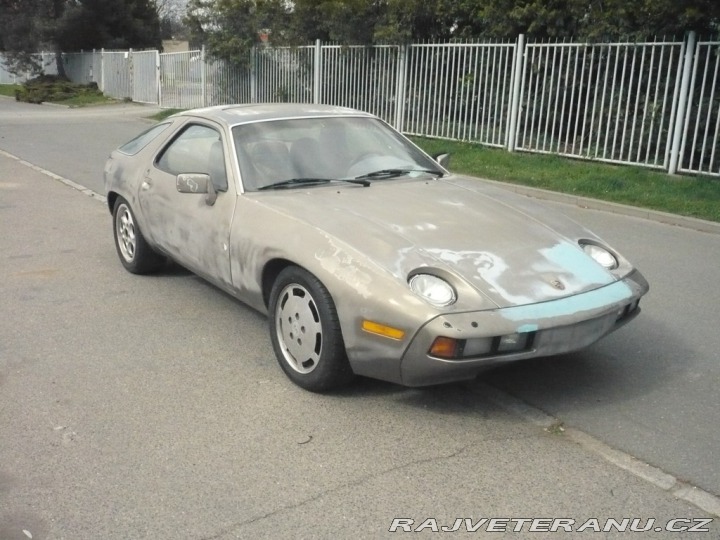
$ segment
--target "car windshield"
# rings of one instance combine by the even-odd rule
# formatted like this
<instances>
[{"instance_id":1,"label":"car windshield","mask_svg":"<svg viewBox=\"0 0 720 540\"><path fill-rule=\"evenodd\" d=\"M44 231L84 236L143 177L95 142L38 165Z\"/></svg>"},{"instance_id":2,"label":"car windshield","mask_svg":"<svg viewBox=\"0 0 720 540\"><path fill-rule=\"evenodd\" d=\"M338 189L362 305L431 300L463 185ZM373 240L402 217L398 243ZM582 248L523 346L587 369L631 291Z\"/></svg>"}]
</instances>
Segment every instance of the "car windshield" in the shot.
<instances>
[{"instance_id":1,"label":"car windshield","mask_svg":"<svg viewBox=\"0 0 720 540\"><path fill-rule=\"evenodd\" d=\"M441 167L400 134L375 118L351 116L277 120L243 124L233 128L233 135L245 191L256 191L280 186L284 188L328 185L324 180L368 179L372 181L381 181L410 176L443 176Z\"/></svg>"}]
</instances>

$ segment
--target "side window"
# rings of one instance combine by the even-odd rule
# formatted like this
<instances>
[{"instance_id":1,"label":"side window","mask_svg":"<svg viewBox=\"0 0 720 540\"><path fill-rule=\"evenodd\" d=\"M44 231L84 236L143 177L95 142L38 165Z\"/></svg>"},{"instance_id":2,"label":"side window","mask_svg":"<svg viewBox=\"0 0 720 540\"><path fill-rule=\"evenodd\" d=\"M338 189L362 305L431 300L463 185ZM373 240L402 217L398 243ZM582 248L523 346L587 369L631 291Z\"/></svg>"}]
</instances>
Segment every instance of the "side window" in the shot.
<instances>
[{"instance_id":1,"label":"side window","mask_svg":"<svg viewBox=\"0 0 720 540\"><path fill-rule=\"evenodd\" d=\"M216 190L221 191L227 191L228 184L222 140L218 131L209 127L195 124L187 127L162 152L156 161L156 167L174 176L184 173L198 173L210 175L211 179Z\"/></svg>"},{"instance_id":2,"label":"side window","mask_svg":"<svg viewBox=\"0 0 720 540\"><path fill-rule=\"evenodd\" d=\"M170 123L163 123L150 128L128 142L119 147L119 151L128 155L134 155L141 151L144 147L157 137L162 132L169 127Z\"/></svg>"}]
</instances>

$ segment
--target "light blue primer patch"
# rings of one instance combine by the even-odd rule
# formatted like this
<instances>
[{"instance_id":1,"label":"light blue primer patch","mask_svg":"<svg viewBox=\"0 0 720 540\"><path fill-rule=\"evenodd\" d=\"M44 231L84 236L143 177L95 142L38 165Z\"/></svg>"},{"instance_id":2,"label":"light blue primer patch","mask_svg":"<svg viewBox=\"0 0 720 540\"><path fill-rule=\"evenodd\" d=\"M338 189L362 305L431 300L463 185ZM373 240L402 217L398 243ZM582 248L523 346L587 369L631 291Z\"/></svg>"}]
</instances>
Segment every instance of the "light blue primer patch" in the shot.
<instances>
[{"instance_id":1,"label":"light blue primer patch","mask_svg":"<svg viewBox=\"0 0 720 540\"><path fill-rule=\"evenodd\" d=\"M536 324L525 324L520 326L516 329L517 334L518 333L525 333L534 332L538 330L539 326Z\"/></svg>"},{"instance_id":2,"label":"light blue primer patch","mask_svg":"<svg viewBox=\"0 0 720 540\"><path fill-rule=\"evenodd\" d=\"M584 293L561 299L524 306L502 309L501 312L504 318L513 321L540 320L599 309L631 299L633 295L632 290L625 282L619 281L609 285ZM524 324L519 327L517 331L522 332L534 331L538 329L538 324Z\"/></svg>"},{"instance_id":3,"label":"light blue primer patch","mask_svg":"<svg viewBox=\"0 0 720 540\"><path fill-rule=\"evenodd\" d=\"M540 250L545 257L562 268L567 268L574 274L583 278L588 283L608 284L614 280L613 276L576 245L563 242L548 249Z\"/></svg>"}]
</instances>

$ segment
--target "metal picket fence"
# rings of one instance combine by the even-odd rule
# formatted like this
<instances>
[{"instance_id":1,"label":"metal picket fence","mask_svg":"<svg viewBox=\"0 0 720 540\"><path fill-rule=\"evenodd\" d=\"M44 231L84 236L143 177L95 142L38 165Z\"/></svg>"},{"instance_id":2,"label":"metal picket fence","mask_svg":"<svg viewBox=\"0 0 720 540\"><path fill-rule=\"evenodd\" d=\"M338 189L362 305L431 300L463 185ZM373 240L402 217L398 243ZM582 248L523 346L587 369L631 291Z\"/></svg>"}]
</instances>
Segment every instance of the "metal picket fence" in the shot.
<instances>
[{"instance_id":1,"label":"metal picket fence","mask_svg":"<svg viewBox=\"0 0 720 540\"><path fill-rule=\"evenodd\" d=\"M325 103L371 111L407 134L474 142L507 149L642 166L668 171L720 176L720 41L697 41L692 31L684 40L637 43L526 43L523 35L513 42L424 44L351 47L317 42L314 46L272 48L263 46L253 50L245 68L206 58L204 50L162 54L155 51L97 51L64 55L66 73L77 82L96 82L106 95L173 108L190 108L228 103L278 102ZM0 83L21 83L24 77L9 76L0 63ZM48 73L52 72L55 57L43 58Z\"/></svg>"},{"instance_id":2,"label":"metal picket fence","mask_svg":"<svg viewBox=\"0 0 720 540\"><path fill-rule=\"evenodd\" d=\"M399 51L397 46L355 47L344 47L337 45L324 45L319 51L320 61L322 68L320 79L319 95L315 101L333 105L348 107L367 111L377 115L394 124L398 93L397 77L399 62Z\"/></svg>"},{"instance_id":3,"label":"metal picket fence","mask_svg":"<svg viewBox=\"0 0 720 540\"><path fill-rule=\"evenodd\" d=\"M302 47L288 48L257 48L251 56L251 68L245 75L251 77L253 84L251 101L258 102L297 102L302 103L313 102L314 93L313 76L315 67L314 49L310 47Z\"/></svg>"},{"instance_id":4,"label":"metal picket fence","mask_svg":"<svg viewBox=\"0 0 720 540\"><path fill-rule=\"evenodd\" d=\"M490 146L503 147L507 144L513 62L515 51L515 43L493 44L471 44L413 45L408 48L405 90L405 109L402 118L402 129L411 134L477 142Z\"/></svg>"},{"instance_id":5,"label":"metal picket fence","mask_svg":"<svg viewBox=\"0 0 720 540\"><path fill-rule=\"evenodd\" d=\"M684 123L681 127L682 137L680 144L678 170L683 172L715 174L720 176L720 42L699 41L692 57L692 69L686 101L686 110L684 114ZM690 71L690 67L686 62L686 70Z\"/></svg>"},{"instance_id":6,"label":"metal picket fence","mask_svg":"<svg viewBox=\"0 0 720 540\"><path fill-rule=\"evenodd\" d=\"M517 131L517 149L602 160L609 162L635 164L656 168L668 168L671 137L676 112L677 88L677 66L682 64L683 42L653 42L588 45L580 44L528 44L526 51L528 58L523 67L521 90L521 110Z\"/></svg>"}]
</instances>

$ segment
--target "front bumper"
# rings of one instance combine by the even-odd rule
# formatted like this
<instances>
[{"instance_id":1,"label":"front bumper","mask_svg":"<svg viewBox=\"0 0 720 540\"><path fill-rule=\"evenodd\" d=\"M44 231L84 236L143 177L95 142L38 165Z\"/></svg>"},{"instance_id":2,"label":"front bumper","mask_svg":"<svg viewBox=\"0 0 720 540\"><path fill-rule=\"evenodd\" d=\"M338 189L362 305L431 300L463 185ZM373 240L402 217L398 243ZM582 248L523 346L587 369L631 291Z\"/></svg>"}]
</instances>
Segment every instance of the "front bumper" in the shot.
<instances>
[{"instance_id":1,"label":"front bumper","mask_svg":"<svg viewBox=\"0 0 720 540\"><path fill-rule=\"evenodd\" d=\"M438 316L427 323L418 331L401 359L400 368L401 384L408 386L421 386L474 378L481 370L490 365L529 358L561 354L584 348L628 322L639 313L638 301L649 289L648 283L639 271L634 271L623 279L595 290L561 299L535 304L486 311L470 312ZM491 337L495 338L513 334L530 334L527 347L519 351L504 353L494 350L488 354L449 360L428 355L434 340L439 336L468 341Z\"/></svg>"}]
</instances>

